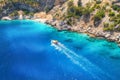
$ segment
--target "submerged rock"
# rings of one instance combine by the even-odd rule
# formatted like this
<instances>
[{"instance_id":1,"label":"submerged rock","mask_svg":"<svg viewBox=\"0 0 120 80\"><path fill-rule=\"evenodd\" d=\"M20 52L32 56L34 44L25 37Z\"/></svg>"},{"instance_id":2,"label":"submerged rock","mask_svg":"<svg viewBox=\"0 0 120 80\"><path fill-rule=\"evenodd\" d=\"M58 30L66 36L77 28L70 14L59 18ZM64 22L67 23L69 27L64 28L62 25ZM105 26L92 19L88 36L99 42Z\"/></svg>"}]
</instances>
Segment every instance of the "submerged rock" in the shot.
<instances>
[{"instance_id":1,"label":"submerged rock","mask_svg":"<svg viewBox=\"0 0 120 80\"><path fill-rule=\"evenodd\" d=\"M118 60L119 58L120 60L120 55L111 55L110 58Z\"/></svg>"}]
</instances>

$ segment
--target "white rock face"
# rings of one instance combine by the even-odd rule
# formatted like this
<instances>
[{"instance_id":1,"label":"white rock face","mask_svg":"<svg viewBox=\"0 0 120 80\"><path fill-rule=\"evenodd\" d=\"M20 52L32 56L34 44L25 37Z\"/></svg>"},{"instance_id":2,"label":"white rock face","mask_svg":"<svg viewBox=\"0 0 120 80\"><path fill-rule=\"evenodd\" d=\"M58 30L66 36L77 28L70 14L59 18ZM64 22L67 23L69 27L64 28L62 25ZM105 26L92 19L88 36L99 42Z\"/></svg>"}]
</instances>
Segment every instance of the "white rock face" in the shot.
<instances>
[{"instance_id":1,"label":"white rock face","mask_svg":"<svg viewBox=\"0 0 120 80\"><path fill-rule=\"evenodd\" d=\"M7 16L5 17L4 17L0 20L13 20Z\"/></svg>"},{"instance_id":2,"label":"white rock face","mask_svg":"<svg viewBox=\"0 0 120 80\"><path fill-rule=\"evenodd\" d=\"M106 38L110 37L110 34L106 34L105 36Z\"/></svg>"},{"instance_id":3,"label":"white rock face","mask_svg":"<svg viewBox=\"0 0 120 80\"><path fill-rule=\"evenodd\" d=\"M22 20L23 19L23 15L19 15L19 19Z\"/></svg>"}]
</instances>

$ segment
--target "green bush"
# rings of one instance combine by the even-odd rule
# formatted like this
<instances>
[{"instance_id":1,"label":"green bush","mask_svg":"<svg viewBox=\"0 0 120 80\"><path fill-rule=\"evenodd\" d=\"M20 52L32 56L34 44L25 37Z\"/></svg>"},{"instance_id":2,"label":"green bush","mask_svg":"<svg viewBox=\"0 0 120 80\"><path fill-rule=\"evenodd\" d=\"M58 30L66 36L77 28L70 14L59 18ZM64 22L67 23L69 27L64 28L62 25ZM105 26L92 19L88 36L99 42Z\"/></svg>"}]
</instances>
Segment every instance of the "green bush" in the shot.
<instances>
[{"instance_id":1,"label":"green bush","mask_svg":"<svg viewBox=\"0 0 120 80\"><path fill-rule=\"evenodd\" d=\"M115 26L114 24L109 24L109 26L108 27L104 27L104 29L102 30L107 31L113 31Z\"/></svg>"},{"instance_id":2,"label":"green bush","mask_svg":"<svg viewBox=\"0 0 120 80\"><path fill-rule=\"evenodd\" d=\"M91 6L90 2L89 4L88 2L86 7L83 7L83 15L89 14L95 10L94 5L92 8Z\"/></svg>"},{"instance_id":3,"label":"green bush","mask_svg":"<svg viewBox=\"0 0 120 80\"><path fill-rule=\"evenodd\" d=\"M120 23L120 19L116 19L114 23L116 24L116 25Z\"/></svg>"},{"instance_id":4,"label":"green bush","mask_svg":"<svg viewBox=\"0 0 120 80\"><path fill-rule=\"evenodd\" d=\"M95 9L100 9L100 5L98 4L96 4L92 7Z\"/></svg>"},{"instance_id":5,"label":"green bush","mask_svg":"<svg viewBox=\"0 0 120 80\"><path fill-rule=\"evenodd\" d=\"M114 20L118 18L116 16L112 16L112 18L111 16L109 20L112 21L116 21Z\"/></svg>"},{"instance_id":6,"label":"green bush","mask_svg":"<svg viewBox=\"0 0 120 80\"><path fill-rule=\"evenodd\" d=\"M94 20L101 20L104 16L105 18L105 11L104 10L99 10L96 14L95 13Z\"/></svg>"},{"instance_id":7,"label":"green bush","mask_svg":"<svg viewBox=\"0 0 120 80\"><path fill-rule=\"evenodd\" d=\"M116 14L118 15L116 16L120 18L120 14Z\"/></svg>"},{"instance_id":8,"label":"green bush","mask_svg":"<svg viewBox=\"0 0 120 80\"><path fill-rule=\"evenodd\" d=\"M105 10L106 10L106 6L103 6L102 9Z\"/></svg>"},{"instance_id":9,"label":"green bush","mask_svg":"<svg viewBox=\"0 0 120 80\"><path fill-rule=\"evenodd\" d=\"M67 12L67 16L68 18L71 17L77 17L75 18L82 16L82 9L83 11L82 7L80 7L72 6L68 8Z\"/></svg>"},{"instance_id":10,"label":"green bush","mask_svg":"<svg viewBox=\"0 0 120 80\"><path fill-rule=\"evenodd\" d=\"M96 9L93 7L92 7L90 8L90 12L92 12Z\"/></svg>"},{"instance_id":11,"label":"green bush","mask_svg":"<svg viewBox=\"0 0 120 80\"><path fill-rule=\"evenodd\" d=\"M78 1L78 5L79 7L83 5L82 4L80 0Z\"/></svg>"},{"instance_id":12,"label":"green bush","mask_svg":"<svg viewBox=\"0 0 120 80\"><path fill-rule=\"evenodd\" d=\"M115 26L116 25L120 23L120 14L118 14L118 15L110 17L110 21L114 22Z\"/></svg>"},{"instance_id":13,"label":"green bush","mask_svg":"<svg viewBox=\"0 0 120 80\"><path fill-rule=\"evenodd\" d=\"M115 13L114 12L110 12L109 15L109 17L115 16Z\"/></svg>"},{"instance_id":14,"label":"green bush","mask_svg":"<svg viewBox=\"0 0 120 80\"><path fill-rule=\"evenodd\" d=\"M86 7L87 8L83 8L82 14L85 15L90 14L91 11L92 13L92 10L90 8Z\"/></svg>"},{"instance_id":15,"label":"green bush","mask_svg":"<svg viewBox=\"0 0 120 80\"><path fill-rule=\"evenodd\" d=\"M25 15L28 15L30 12L26 10L23 11Z\"/></svg>"},{"instance_id":16,"label":"green bush","mask_svg":"<svg viewBox=\"0 0 120 80\"><path fill-rule=\"evenodd\" d=\"M120 11L120 7L116 5L113 5L112 8L117 11Z\"/></svg>"},{"instance_id":17,"label":"green bush","mask_svg":"<svg viewBox=\"0 0 120 80\"><path fill-rule=\"evenodd\" d=\"M104 27L108 27L109 25L109 23L104 23Z\"/></svg>"},{"instance_id":18,"label":"green bush","mask_svg":"<svg viewBox=\"0 0 120 80\"><path fill-rule=\"evenodd\" d=\"M94 8L92 8L94 7L90 8L90 3L88 6L84 7L78 6L78 7L73 5L68 7L67 12L67 18L72 17L78 18L83 15L87 15L91 13L93 10L94 12Z\"/></svg>"}]
</instances>

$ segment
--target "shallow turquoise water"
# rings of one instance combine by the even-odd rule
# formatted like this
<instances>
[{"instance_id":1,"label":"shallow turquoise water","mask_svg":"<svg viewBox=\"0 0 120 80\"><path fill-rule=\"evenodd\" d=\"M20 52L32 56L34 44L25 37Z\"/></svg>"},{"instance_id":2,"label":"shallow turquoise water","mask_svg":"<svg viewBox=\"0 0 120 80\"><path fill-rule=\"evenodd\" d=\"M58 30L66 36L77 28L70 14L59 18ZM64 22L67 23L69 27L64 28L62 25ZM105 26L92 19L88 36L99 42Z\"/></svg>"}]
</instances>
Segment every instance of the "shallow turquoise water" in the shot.
<instances>
[{"instance_id":1,"label":"shallow turquoise water","mask_svg":"<svg viewBox=\"0 0 120 80\"><path fill-rule=\"evenodd\" d=\"M31 21L10 21L4 22L6 21L1 21L0 24L0 80L119 80L120 72L120 49L117 44L113 42L109 42L103 39L90 38L90 37L85 34L81 34L65 31L58 31L50 26L45 24ZM53 46L52 47L50 41L53 39L58 40L64 47L65 48L62 47L60 51Z\"/></svg>"}]
</instances>

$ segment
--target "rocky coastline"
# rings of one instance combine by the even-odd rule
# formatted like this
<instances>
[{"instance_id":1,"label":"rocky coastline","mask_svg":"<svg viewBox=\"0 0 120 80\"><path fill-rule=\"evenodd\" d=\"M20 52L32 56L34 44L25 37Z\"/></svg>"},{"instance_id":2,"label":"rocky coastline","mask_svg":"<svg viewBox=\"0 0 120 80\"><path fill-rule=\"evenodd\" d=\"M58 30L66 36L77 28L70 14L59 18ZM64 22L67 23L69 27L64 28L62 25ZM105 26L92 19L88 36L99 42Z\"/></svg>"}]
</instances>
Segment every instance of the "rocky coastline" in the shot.
<instances>
[{"instance_id":1,"label":"rocky coastline","mask_svg":"<svg viewBox=\"0 0 120 80\"><path fill-rule=\"evenodd\" d=\"M33 16L27 16L19 15L17 19L18 20L31 20L39 22L42 22L50 25L56 28L60 31L62 30L66 30L80 33L85 33L92 37L103 38L104 38L110 41L114 41L118 43L119 45L120 43L120 33L118 32L104 31L101 29L96 28L92 26L85 27L87 26L83 25L81 24L83 23L79 23L75 25L73 25L71 26L67 24L67 21L63 21L54 19L53 20L52 15L49 15L43 12L39 13L38 13ZM6 16L1 19L3 20L16 20L14 18L10 18L9 16Z\"/></svg>"},{"instance_id":2,"label":"rocky coastline","mask_svg":"<svg viewBox=\"0 0 120 80\"><path fill-rule=\"evenodd\" d=\"M91 37L104 38L108 40L114 42L118 42L116 43L120 44L120 33L118 32L103 31L101 30L95 29L95 28L91 26L87 27L88 28L79 25L69 26L66 22L66 21L52 20L48 20L47 19L46 24L48 24L58 29L59 30L66 30L80 33L85 33L89 35Z\"/></svg>"}]
</instances>

